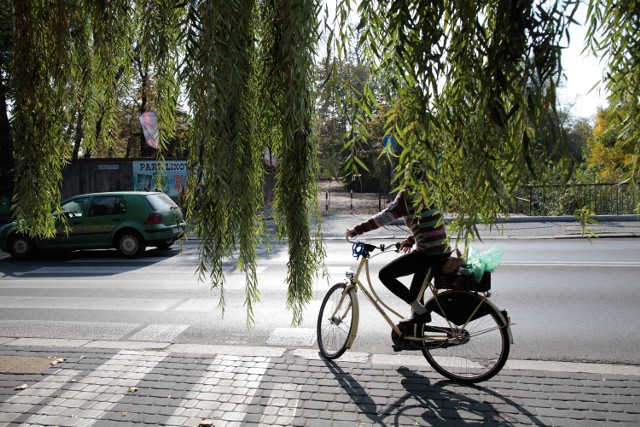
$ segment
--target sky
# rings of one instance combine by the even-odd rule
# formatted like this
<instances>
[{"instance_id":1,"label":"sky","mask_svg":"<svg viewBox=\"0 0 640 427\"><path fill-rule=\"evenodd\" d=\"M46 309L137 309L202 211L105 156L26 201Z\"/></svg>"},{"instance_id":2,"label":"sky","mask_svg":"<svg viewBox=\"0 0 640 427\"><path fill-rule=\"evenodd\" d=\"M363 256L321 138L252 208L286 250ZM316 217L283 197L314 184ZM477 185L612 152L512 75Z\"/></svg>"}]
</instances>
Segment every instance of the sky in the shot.
<instances>
[{"instance_id":1,"label":"sky","mask_svg":"<svg viewBox=\"0 0 640 427\"><path fill-rule=\"evenodd\" d=\"M591 88L602 79L603 67L598 58L588 53L582 53L587 26L574 24L570 28L570 40L569 47L563 50L562 55L563 68L567 79L565 87L559 90L558 95L560 105L574 105L569 111L576 117L582 117L594 120L598 107L606 107L606 93L603 87L594 89L590 92ZM580 24L586 21L586 5L582 2L575 18Z\"/></svg>"},{"instance_id":2,"label":"sky","mask_svg":"<svg viewBox=\"0 0 640 427\"><path fill-rule=\"evenodd\" d=\"M607 107L605 90L596 88L591 90L595 84L601 81L603 73L603 67L598 59L589 53L582 53L585 43L585 36L588 28L582 24L586 21L587 5L583 0L579 6L574 18L578 22L571 25L569 46L562 51L562 62L566 80L565 84L558 92L558 99L560 108L569 107L569 112L576 118L586 118L594 122L599 107ZM335 0L323 0L330 5L329 11L331 15L335 7Z\"/></svg>"}]
</instances>

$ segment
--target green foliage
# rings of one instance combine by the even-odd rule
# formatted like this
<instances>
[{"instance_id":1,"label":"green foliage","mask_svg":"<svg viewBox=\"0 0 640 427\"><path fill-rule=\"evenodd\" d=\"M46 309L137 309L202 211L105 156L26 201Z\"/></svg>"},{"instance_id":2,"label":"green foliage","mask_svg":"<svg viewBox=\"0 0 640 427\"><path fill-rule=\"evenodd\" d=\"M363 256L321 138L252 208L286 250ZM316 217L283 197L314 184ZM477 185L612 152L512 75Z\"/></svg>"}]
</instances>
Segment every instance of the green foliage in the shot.
<instances>
[{"instance_id":1,"label":"green foliage","mask_svg":"<svg viewBox=\"0 0 640 427\"><path fill-rule=\"evenodd\" d=\"M597 181L607 183L615 183L624 181L633 175L633 170L637 161L637 146L630 141L623 139L627 135L623 128L622 120L629 114L628 109L633 107L628 103L621 106L612 106L605 110L599 110L592 135L589 141L589 155L584 165L587 174L592 175Z\"/></svg>"},{"instance_id":2,"label":"green foliage","mask_svg":"<svg viewBox=\"0 0 640 427\"><path fill-rule=\"evenodd\" d=\"M12 94L16 107L12 120L15 148L15 181L16 191L13 202L16 216L21 219L20 228L34 236L51 236L55 230L51 210L59 205L60 194L58 184L61 178L61 171L70 153L70 147L64 141L64 124L67 120L64 102L59 102L66 98L66 89L69 82L70 70L69 49L71 38L68 18L72 4L65 2L51 3L44 1L19 1L14 4L16 17L13 56L10 70Z\"/></svg>"},{"instance_id":3,"label":"green foliage","mask_svg":"<svg viewBox=\"0 0 640 427\"><path fill-rule=\"evenodd\" d=\"M9 74L9 67L11 54L12 36L11 20L12 12L11 0L0 0L0 197L10 197L13 193L13 171L14 167L13 148L13 141L11 133L9 118L9 114L7 106L8 84L7 77Z\"/></svg>"},{"instance_id":4,"label":"green foliage","mask_svg":"<svg viewBox=\"0 0 640 427\"><path fill-rule=\"evenodd\" d=\"M302 320L302 311L307 302L311 300L313 279L318 263L322 261L324 254L320 237L319 218L317 206L317 185L318 169L317 154L312 131L315 97L313 91L314 67L313 58L318 36L317 20L318 6L314 0L291 0L287 2L271 0L261 3L262 30L261 58L265 61L259 80L261 90L260 103L261 109L260 136L265 145L271 146L279 162L276 172L274 211L279 237L287 236L289 245L289 271L286 279L289 290L287 304L294 314L293 323L298 325ZM310 220L315 216L317 226L313 236L310 232Z\"/></svg>"},{"instance_id":5,"label":"green foliage","mask_svg":"<svg viewBox=\"0 0 640 427\"><path fill-rule=\"evenodd\" d=\"M176 128L176 108L183 81L188 95L190 135L185 147L190 170L186 199L188 216L200 238L200 277L220 289L220 305L224 308L224 276L221 263L226 256L237 255L239 268L246 272L248 325L253 322L252 307L259 298L256 270L257 246L263 239L262 153L270 145L278 160L274 210L280 237L289 239L290 250L288 303L295 323L300 323L304 305L311 299L313 276L323 254L318 228L310 234L310 220L317 214L316 199L317 160L312 128L314 116L313 63L318 34L317 3L312 0L277 2L142 1L134 0L52 2L23 0L14 2L15 38L13 49L11 98L16 105L12 125L16 135L16 179L15 214L26 232L39 235L51 234L54 230L50 212L59 206L61 169L79 151L111 153L118 135L118 120L129 126L138 112L118 113L120 100L132 84L134 63L142 70L141 85L150 77L154 78L152 100L147 100L159 116L160 160L169 148ZM71 136L76 136L76 153L72 153Z\"/></svg>"},{"instance_id":6,"label":"green foliage","mask_svg":"<svg viewBox=\"0 0 640 427\"><path fill-rule=\"evenodd\" d=\"M256 247L263 237L262 155L269 146L277 159L274 213L280 238L289 239L288 303L297 324L312 293L312 278L323 253L318 229L310 229L316 211L318 162L313 125L315 111L314 62L318 32L319 1L313 0L284 0L211 2L204 0L101 0L14 0L8 14L0 14L3 26L11 23L13 44L7 69L12 132L15 145L15 213L24 231L41 237L55 232L50 210L59 208L61 170L72 157L72 136L86 153L101 144L109 150L118 136L118 98L132 84L134 59L157 80L154 103L160 122L161 159L175 131L176 102L183 82L189 105L190 136L186 148L190 170L186 210L201 238L199 273L221 290L220 301L224 305L222 258L238 252L239 267L246 272L248 323L257 298ZM476 236L475 223L488 221L505 212L507 199L532 177L543 176L550 158L561 166L554 173L570 171L571 164L559 125L555 94L560 76L561 43L577 0L344 0L338 3L336 30L328 38L329 50L338 56L328 62L328 82L344 64L359 64L345 72L343 92L334 98L345 114L338 122L349 138L346 148L348 170L367 168L360 156L383 135L392 135L400 146L393 163L397 172L416 161L429 179L428 185L409 174L398 174L395 184L419 188L422 203L436 203L442 210L458 212L457 226L468 236ZM617 103L630 102L619 128L634 149L633 176L637 176L639 97L637 2L592 1L590 11L592 48L609 59L609 86ZM350 26L350 12L357 10L360 18L355 29ZM374 117L383 120L382 132L370 123Z\"/></svg>"},{"instance_id":7,"label":"green foliage","mask_svg":"<svg viewBox=\"0 0 640 427\"><path fill-rule=\"evenodd\" d=\"M609 104L615 108L624 107L620 110L620 114L612 117L611 126L616 128L617 140L624 141L622 150L633 152L631 167L627 176L633 178L636 183L640 177L640 127L638 118L640 114L640 51L637 44L640 39L640 25L638 25L640 1L632 0L625 2L620 2L612 0L590 0L588 14L589 25L588 36L589 47L594 54L603 59L607 67L604 72L606 88L610 91Z\"/></svg>"},{"instance_id":8,"label":"green foliage","mask_svg":"<svg viewBox=\"0 0 640 427\"><path fill-rule=\"evenodd\" d=\"M408 163L418 162L429 181L417 180L414 176L398 173L397 184L418 187L422 196L421 203L436 204L444 211L458 213L458 218L452 227L461 229L464 236L476 237L475 223L491 221L507 211L506 201L515 194L516 189L541 173L546 160L557 153L567 170L570 166L556 111L556 91L560 78L561 37L569 24L576 5L575 1L486 0L482 1L404 0L391 2L362 0L359 4L359 48L366 62L374 65L377 76L384 79L387 92L374 102L369 96L358 99L362 108L358 121L364 122L376 103L385 102L391 104L387 116L385 134L394 135L401 148L396 171L401 172ZM343 12L353 8L351 0L341 3Z\"/></svg>"},{"instance_id":9,"label":"green foliage","mask_svg":"<svg viewBox=\"0 0 640 427\"><path fill-rule=\"evenodd\" d=\"M213 2L191 2L188 12L187 52L185 73L189 92L189 100L193 118L192 134L189 143L188 165L190 172L187 184L187 216L194 225L194 230L200 237L199 245L200 261L199 273L202 279L209 273L212 286L220 288L220 307L224 307L224 274L222 268L223 259L232 255L235 248L239 248L238 267L245 272L247 281L246 304L249 314L247 322L252 323L252 305L259 299L256 270L257 247L262 231L262 225L258 213L262 205L260 157L262 153L261 147L255 143L255 113L256 87L250 83L255 79L254 59L256 54L253 39L254 30L253 9L237 2L211 3Z\"/></svg>"},{"instance_id":10,"label":"green foliage","mask_svg":"<svg viewBox=\"0 0 640 427\"><path fill-rule=\"evenodd\" d=\"M158 137L161 156L167 150L169 141L175 136L176 115L177 105L180 89L180 84L178 76L179 69L178 64L180 55L182 22L186 18L184 5L180 1L175 0L171 1L151 2L142 2L138 4L139 11L141 36L139 42L141 60L153 67L157 76L157 100L155 109L158 116Z\"/></svg>"}]
</instances>

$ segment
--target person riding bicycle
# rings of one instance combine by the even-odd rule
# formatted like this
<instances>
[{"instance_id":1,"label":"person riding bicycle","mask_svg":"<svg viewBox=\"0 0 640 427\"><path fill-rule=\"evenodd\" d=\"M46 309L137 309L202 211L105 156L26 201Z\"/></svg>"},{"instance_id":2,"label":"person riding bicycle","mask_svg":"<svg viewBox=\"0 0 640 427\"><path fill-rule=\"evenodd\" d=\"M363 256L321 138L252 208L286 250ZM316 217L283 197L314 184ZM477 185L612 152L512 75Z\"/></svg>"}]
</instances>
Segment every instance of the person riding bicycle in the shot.
<instances>
[{"instance_id":1,"label":"person riding bicycle","mask_svg":"<svg viewBox=\"0 0 640 427\"><path fill-rule=\"evenodd\" d=\"M397 195L387 208L378 213L368 220L355 226L347 231L347 237L351 238L389 224L398 218L404 218L405 223L412 233L405 240L400 243L400 248L405 254L395 259L381 269L379 273L379 279L391 292L411 306L411 313L409 317L401 320L399 324L427 323L431 321L430 313L417 299L429 266L434 266L438 268L449 258L451 253L442 215L436 208L429 208L417 209L414 203L414 198L406 185ZM397 278L414 274L409 288L402 284Z\"/></svg>"}]
</instances>

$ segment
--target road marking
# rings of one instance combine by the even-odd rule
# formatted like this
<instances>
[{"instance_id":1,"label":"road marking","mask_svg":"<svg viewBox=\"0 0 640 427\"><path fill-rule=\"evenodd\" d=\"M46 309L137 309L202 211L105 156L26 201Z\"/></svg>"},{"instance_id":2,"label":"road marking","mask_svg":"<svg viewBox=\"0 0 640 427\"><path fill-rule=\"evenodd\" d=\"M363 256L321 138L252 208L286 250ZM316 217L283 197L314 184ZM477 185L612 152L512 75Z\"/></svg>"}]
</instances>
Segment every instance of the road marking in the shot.
<instances>
[{"instance_id":1,"label":"road marking","mask_svg":"<svg viewBox=\"0 0 640 427\"><path fill-rule=\"evenodd\" d=\"M139 324L132 323L96 322L74 321L57 321L49 320L45 321L27 320L11 320L3 319L0 323L0 336L9 337L30 337L24 339L41 338L58 338L66 340L71 345L70 340L74 339L95 340L117 340L139 327Z\"/></svg>"},{"instance_id":2,"label":"road marking","mask_svg":"<svg viewBox=\"0 0 640 427\"><path fill-rule=\"evenodd\" d=\"M640 262L617 262L577 261L502 261L499 265L510 266L556 266L579 267L596 267L600 268L605 267L640 267Z\"/></svg>"},{"instance_id":3,"label":"road marking","mask_svg":"<svg viewBox=\"0 0 640 427\"><path fill-rule=\"evenodd\" d=\"M45 377L42 381L36 383L10 397L4 402L0 403L0 423L7 425L26 412L31 408L36 407L42 402L46 401L53 395L58 393L60 389L72 381L81 374L79 371L71 370L66 371Z\"/></svg>"},{"instance_id":4,"label":"road marking","mask_svg":"<svg viewBox=\"0 0 640 427\"><path fill-rule=\"evenodd\" d=\"M274 383L271 391L272 395L268 399L259 424L261 426L282 425L293 425L300 398L301 390L301 385L286 383ZM270 413L266 413L268 408Z\"/></svg>"},{"instance_id":5,"label":"road marking","mask_svg":"<svg viewBox=\"0 0 640 427\"><path fill-rule=\"evenodd\" d=\"M193 266L182 267L174 266L162 266L160 267L151 265L139 266L130 265L112 266L97 266L77 266L43 267L24 272L16 272L15 275L24 277L40 275L55 275L78 276L89 276L108 275L112 276L119 275L135 275L139 274L144 275L149 275L149 269L152 269L154 274L165 275L187 275L196 276L196 268ZM234 266L229 266L222 270L227 271L231 270Z\"/></svg>"},{"instance_id":6,"label":"road marking","mask_svg":"<svg viewBox=\"0 0 640 427\"><path fill-rule=\"evenodd\" d=\"M71 277L78 276L93 276L106 275L110 276L131 275L148 275L152 269L153 274L164 275L177 275L197 278L197 265L185 266L172 266L151 264L140 266L131 265L113 266L78 266L42 267L29 271L13 273L15 276L24 277L46 275L63 275ZM222 268L223 274L236 274L245 275L243 271L237 269L235 265L227 265ZM267 265L258 265L255 272L259 274L265 271L271 266Z\"/></svg>"},{"instance_id":7,"label":"road marking","mask_svg":"<svg viewBox=\"0 0 640 427\"><path fill-rule=\"evenodd\" d=\"M316 330L309 328L276 328L269 337L266 342L267 345L293 347L298 347L302 346L309 347L314 345L316 340Z\"/></svg>"},{"instance_id":8,"label":"road marking","mask_svg":"<svg viewBox=\"0 0 640 427\"><path fill-rule=\"evenodd\" d=\"M218 299L190 299L186 301L175 307L172 311L179 312L194 312L203 313L210 312L217 308L219 303Z\"/></svg>"},{"instance_id":9,"label":"road marking","mask_svg":"<svg viewBox=\"0 0 640 427\"><path fill-rule=\"evenodd\" d=\"M198 418L218 419L224 424L240 424L245 419L252 400L261 389L260 385L270 363L270 358L256 357L249 359L236 356L229 356L217 355L193 388L177 406L175 410L165 424L170 425L184 422L185 408L197 408Z\"/></svg>"},{"instance_id":10,"label":"road marking","mask_svg":"<svg viewBox=\"0 0 640 427\"><path fill-rule=\"evenodd\" d=\"M191 326L188 325L172 324L151 324L126 339L136 341L165 342L173 342L173 340Z\"/></svg>"},{"instance_id":11,"label":"road marking","mask_svg":"<svg viewBox=\"0 0 640 427\"><path fill-rule=\"evenodd\" d=\"M38 383L21 393L24 397L24 404L34 407L46 401L47 404L37 409L37 413L28 418L24 424L47 424L54 420L57 425L73 422L75 426L80 421L86 421L81 425L91 425L117 405L119 401L166 357L166 353L156 353L152 354L140 352L121 351L99 366L87 376L83 377L75 371L52 376L47 380ZM43 398L43 395L49 397L55 393L53 400ZM108 401L103 398L107 394L111 397ZM134 358L135 369L130 365Z\"/></svg>"},{"instance_id":12,"label":"road marking","mask_svg":"<svg viewBox=\"0 0 640 427\"><path fill-rule=\"evenodd\" d=\"M27 297L3 296L0 300L0 308L15 309L44 309L67 310L99 310L120 311L143 312L158 312L165 311L182 301L179 299L161 299L139 298L95 298L73 297Z\"/></svg>"}]
</instances>

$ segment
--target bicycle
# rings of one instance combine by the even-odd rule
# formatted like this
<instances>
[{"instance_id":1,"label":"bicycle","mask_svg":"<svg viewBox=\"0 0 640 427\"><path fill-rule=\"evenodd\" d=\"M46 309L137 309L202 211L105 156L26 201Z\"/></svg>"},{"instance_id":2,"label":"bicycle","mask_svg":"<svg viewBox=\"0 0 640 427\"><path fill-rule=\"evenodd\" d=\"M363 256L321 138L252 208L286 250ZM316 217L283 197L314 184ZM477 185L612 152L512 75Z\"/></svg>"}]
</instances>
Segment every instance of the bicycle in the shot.
<instances>
[{"instance_id":1,"label":"bicycle","mask_svg":"<svg viewBox=\"0 0 640 427\"><path fill-rule=\"evenodd\" d=\"M430 323L404 326L394 323L390 316L404 317L381 300L374 290L369 274L369 259L394 247L351 241L353 255L360 260L355 273L349 271L345 280L331 287L322 301L317 321L317 338L321 355L329 359L336 359L352 346L356 338L359 321L359 307L357 291L361 291L390 325L394 351L411 350L420 350L433 369L452 381L463 383L476 383L490 379L500 371L506 362L513 339L510 328L512 324L506 310L499 310L490 300L490 273L485 273L480 283L475 282L475 277L459 273L444 275L434 269L429 268L418 297L421 302L427 289L433 294L424 306L431 312L432 319ZM363 273L366 278L367 286L359 279ZM375 250L380 250L379 254L371 255ZM397 243L394 250L399 251Z\"/></svg>"}]
</instances>

